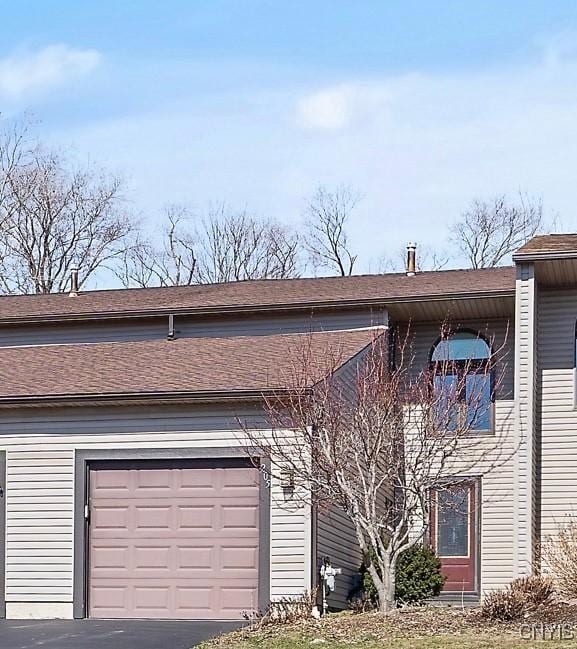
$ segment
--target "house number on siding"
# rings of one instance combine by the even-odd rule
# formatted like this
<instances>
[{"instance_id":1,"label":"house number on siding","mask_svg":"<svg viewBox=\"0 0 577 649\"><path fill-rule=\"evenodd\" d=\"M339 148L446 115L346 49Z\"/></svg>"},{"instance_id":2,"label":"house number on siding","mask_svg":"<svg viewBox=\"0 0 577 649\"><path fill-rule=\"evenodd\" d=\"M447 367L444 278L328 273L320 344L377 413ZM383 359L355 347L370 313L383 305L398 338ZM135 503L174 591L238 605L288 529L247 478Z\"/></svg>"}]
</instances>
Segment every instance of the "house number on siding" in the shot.
<instances>
[{"instance_id":1,"label":"house number on siding","mask_svg":"<svg viewBox=\"0 0 577 649\"><path fill-rule=\"evenodd\" d=\"M270 473L267 468L264 464L260 464L260 471L266 487L270 489L271 487L271 477Z\"/></svg>"}]
</instances>

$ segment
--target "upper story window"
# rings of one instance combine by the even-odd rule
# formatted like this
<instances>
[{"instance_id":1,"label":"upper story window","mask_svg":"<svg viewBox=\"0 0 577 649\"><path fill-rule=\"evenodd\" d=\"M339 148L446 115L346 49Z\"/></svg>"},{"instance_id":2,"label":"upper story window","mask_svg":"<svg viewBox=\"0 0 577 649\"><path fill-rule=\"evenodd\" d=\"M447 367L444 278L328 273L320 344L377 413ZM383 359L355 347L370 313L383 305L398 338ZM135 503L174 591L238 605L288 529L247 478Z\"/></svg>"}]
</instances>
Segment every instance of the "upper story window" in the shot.
<instances>
[{"instance_id":1,"label":"upper story window","mask_svg":"<svg viewBox=\"0 0 577 649\"><path fill-rule=\"evenodd\" d=\"M466 424L470 429L478 431L487 431L491 429L491 407L493 395L492 373L488 370L492 352L489 344L475 332L461 330L439 340L433 348L431 355L434 389L446 398L440 400L441 408L447 408L440 414L448 429L455 429L460 425Z\"/></svg>"}]
</instances>

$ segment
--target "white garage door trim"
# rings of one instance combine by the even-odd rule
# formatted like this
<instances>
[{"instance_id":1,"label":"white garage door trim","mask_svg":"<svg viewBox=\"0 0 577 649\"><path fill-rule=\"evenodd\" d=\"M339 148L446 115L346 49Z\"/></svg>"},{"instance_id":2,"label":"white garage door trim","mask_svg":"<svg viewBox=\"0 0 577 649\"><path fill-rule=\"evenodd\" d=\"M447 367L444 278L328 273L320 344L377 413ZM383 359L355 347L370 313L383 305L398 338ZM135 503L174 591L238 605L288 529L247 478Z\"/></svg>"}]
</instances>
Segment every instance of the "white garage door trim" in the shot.
<instances>
[{"instance_id":1,"label":"white garage door trim","mask_svg":"<svg viewBox=\"0 0 577 649\"><path fill-rule=\"evenodd\" d=\"M100 461L127 460L141 461L152 460L181 460L210 459L218 467L218 461L234 458L247 458L247 450L242 448L181 448L177 449L112 449L76 450L75 455L74 573L73 596L73 612L75 618L87 618L87 597L88 587L87 562L89 540L86 510L89 468L91 463ZM265 478L261 475L259 490L259 564L258 605L260 610L265 610L270 601L270 489ZM262 463L268 474L271 470L267 462L263 457Z\"/></svg>"}]
</instances>

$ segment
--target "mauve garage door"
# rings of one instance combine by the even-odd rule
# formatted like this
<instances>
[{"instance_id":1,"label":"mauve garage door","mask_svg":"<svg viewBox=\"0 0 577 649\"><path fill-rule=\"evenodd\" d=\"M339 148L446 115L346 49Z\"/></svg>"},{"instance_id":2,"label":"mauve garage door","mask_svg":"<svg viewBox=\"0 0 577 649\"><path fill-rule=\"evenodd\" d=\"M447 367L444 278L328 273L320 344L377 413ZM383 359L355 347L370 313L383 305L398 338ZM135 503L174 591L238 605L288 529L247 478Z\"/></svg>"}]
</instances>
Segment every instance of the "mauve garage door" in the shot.
<instances>
[{"instance_id":1,"label":"mauve garage door","mask_svg":"<svg viewBox=\"0 0 577 649\"><path fill-rule=\"evenodd\" d=\"M226 463L193 462L103 463L91 466L89 480L90 497L88 603L90 617L109 618L240 619L242 613L258 608L259 487L257 469L231 461Z\"/></svg>"}]
</instances>

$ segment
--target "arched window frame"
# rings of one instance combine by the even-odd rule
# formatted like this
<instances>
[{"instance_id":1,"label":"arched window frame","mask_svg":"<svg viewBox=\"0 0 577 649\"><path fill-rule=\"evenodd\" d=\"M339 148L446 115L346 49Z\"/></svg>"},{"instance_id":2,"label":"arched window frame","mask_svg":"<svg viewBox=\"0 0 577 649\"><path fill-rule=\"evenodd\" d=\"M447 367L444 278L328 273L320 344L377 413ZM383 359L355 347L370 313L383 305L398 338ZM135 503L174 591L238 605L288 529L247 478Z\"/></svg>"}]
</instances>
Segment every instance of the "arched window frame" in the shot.
<instances>
[{"instance_id":1,"label":"arched window frame","mask_svg":"<svg viewBox=\"0 0 577 649\"><path fill-rule=\"evenodd\" d=\"M429 358L429 364L432 371L432 375L434 378L434 370L437 364L444 361L438 360L433 360L433 356L436 349L441 341L446 341L457 334L462 333L470 334L470 336L483 341L487 346L489 353L487 358L479 359L450 360L461 379L465 375L472 375L484 373L486 372L490 382L489 391L488 418L489 417L488 427L484 427L473 428L474 432L483 433L489 433L494 431L494 412L495 390L494 372L491 370L487 372L487 368L491 365L493 354L493 348L489 340L479 332L469 328L458 328L451 331L446 335L440 335L430 349ZM463 403L463 412L459 413L459 416L465 416L467 399L465 394L459 394L459 401ZM576 337L577 335L577 322L576 324Z\"/></svg>"}]
</instances>

